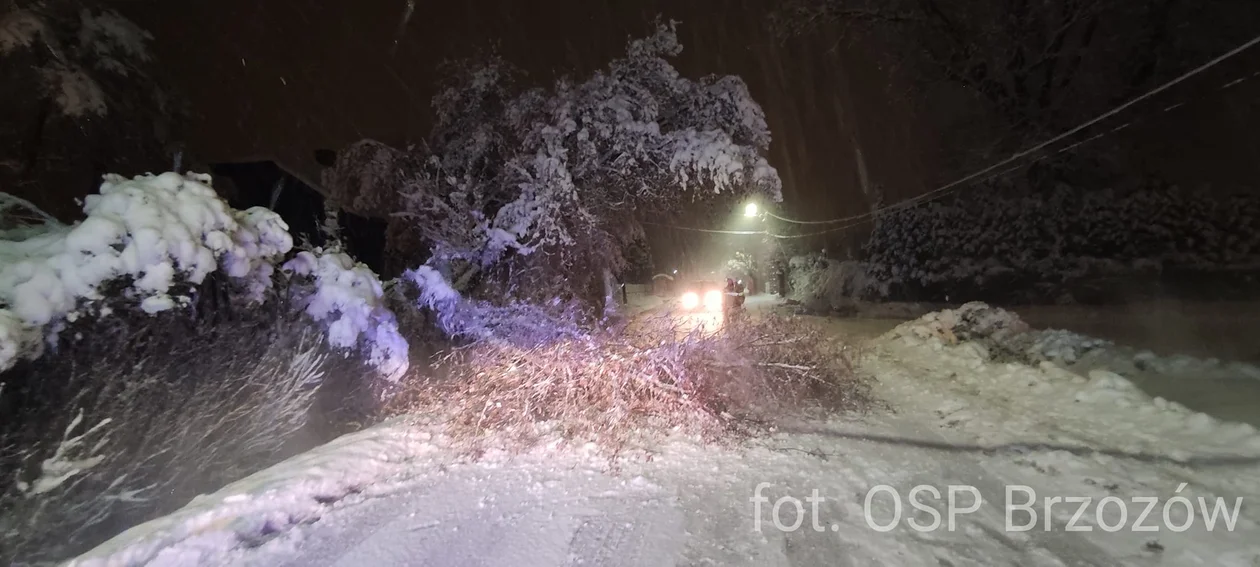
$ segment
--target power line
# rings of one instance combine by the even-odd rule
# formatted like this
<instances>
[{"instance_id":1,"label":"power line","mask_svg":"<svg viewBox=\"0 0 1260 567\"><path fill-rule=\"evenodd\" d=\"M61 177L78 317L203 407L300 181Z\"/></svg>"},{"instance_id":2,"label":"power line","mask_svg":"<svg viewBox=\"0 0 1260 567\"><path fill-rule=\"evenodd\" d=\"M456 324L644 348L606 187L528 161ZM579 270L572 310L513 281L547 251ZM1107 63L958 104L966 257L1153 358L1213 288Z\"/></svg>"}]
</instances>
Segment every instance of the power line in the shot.
<instances>
[{"instance_id":1,"label":"power line","mask_svg":"<svg viewBox=\"0 0 1260 567\"><path fill-rule=\"evenodd\" d=\"M885 207L883 207L869 213L855 216L852 221L840 226L807 233L790 235L778 235L765 231L767 235L777 239L783 239L802 238L842 231L863 224L880 213L890 210L909 207L919 203L911 199ZM997 178L1020 169L1025 164L1017 164L1006 169L997 172L984 178L982 182ZM926 199L921 202L927 202L933 199Z\"/></svg>"},{"instance_id":2,"label":"power line","mask_svg":"<svg viewBox=\"0 0 1260 567\"><path fill-rule=\"evenodd\" d=\"M882 212L911 206L932 200L937 196L953 188L973 181L987 174L1033 154L1118 114L1138 103L1167 90L1259 44L1260 35L1249 41L1151 90L1050 139L1015 154L1004 160L915 197L861 214L820 221L800 221L779 216L767 211L767 215L786 222L797 224L833 224L867 220ZM1117 132L1129 126L1131 122L1062 148L1057 153L1062 153L1109 134ZM1019 164L984 179L986 180L1047 158L1049 154L1038 156L1026 164ZM1231 87L1260 73L1255 73L1224 84L1220 90ZM816 235L843 229L854 225L847 226L802 235L798 237ZM1164 107L1163 113L1180 107L1183 103ZM781 236L788 239L793 236Z\"/></svg>"},{"instance_id":3,"label":"power line","mask_svg":"<svg viewBox=\"0 0 1260 567\"><path fill-rule=\"evenodd\" d=\"M765 211L764 214L766 215L785 222L796 224L808 225L821 224L832 224L839 221L843 219L831 219L819 221L805 221L787 218L775 214L769 211Z\"/></svg>"},{"instance_id":4,"label":"power line","mask_svg":"<svg viewBox=\"0 0 1260 567\"><path fill-rule=\"evenodd\" d=\"M770 235L767 231L763 230L759 231L736 231L728 230L706 229L693 227L689 227L646 221L641 221L643 224L671 228L681 230L706 233L737 235Z\"/></svg>"}]
</instances>

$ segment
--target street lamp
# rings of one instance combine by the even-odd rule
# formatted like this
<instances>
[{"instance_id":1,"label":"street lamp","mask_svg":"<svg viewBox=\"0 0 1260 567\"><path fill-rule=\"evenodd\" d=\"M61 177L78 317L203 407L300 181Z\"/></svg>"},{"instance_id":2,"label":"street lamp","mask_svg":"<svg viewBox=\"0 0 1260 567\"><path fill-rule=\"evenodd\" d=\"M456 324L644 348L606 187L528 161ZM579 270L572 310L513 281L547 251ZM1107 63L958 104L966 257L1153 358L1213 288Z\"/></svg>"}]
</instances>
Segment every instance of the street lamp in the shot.
<instances>
[{"instance_id":1,"label":"street lamp","mask_svg":"<svg viewBox=\"0 0 1260 567\"><path fill-rule=\"evenodd\" d=\"M758 208L756 203L748 203L745 208L744 215L746 217L753 217L757 216L758 212Z\"/></svg>"}]
</instances>

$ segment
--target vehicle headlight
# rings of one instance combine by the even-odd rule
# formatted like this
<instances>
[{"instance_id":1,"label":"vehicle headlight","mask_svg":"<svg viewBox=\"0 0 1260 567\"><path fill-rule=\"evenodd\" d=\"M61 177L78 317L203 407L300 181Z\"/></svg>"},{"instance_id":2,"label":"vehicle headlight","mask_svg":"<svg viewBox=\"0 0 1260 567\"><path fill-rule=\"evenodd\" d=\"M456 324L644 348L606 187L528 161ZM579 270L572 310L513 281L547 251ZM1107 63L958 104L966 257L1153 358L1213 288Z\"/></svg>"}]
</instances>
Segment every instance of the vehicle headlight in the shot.
<instances>
[{"instance_id":1,"label":"vehicle headlight","mask_svg":"<svg viewBox=\"0 0 1260 567\"><path fill-rule=\"evenodd\" d=\"M700 303L700 297L694 292L687 292L682 295L681 301L683 308L689 310L696 308Z\"/></svg>"},{"instance_id":2,"label":"vehicle headlight","mask_svg":"<svg viewBox=\"0 0 1260 567\"><path fill-rule=\"evenodd\" d=\"M717 290L709 290L704 297L704 304L707 309L714 310L719 310L722 308L723 300L723 295L721 291Z\"/></svg>"}]
</instances>

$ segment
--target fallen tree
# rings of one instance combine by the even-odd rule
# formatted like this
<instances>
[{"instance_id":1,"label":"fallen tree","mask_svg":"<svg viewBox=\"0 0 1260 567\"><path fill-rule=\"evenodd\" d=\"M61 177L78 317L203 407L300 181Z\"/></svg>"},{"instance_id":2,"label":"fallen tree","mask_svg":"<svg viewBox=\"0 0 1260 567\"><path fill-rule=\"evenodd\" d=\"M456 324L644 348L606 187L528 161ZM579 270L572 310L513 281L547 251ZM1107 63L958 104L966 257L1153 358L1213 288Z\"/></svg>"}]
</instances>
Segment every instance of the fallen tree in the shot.
<instances>
[{"instance_id":1,"label":"fallen tree","mask_svg":"<svg viewBox=\"0 0 1260 567\"><path fill-rule=\"evenodd\" d=\"M453 433L467 439L480 439L491 433L531 439L550 433L573 439L595 441L612 448L670 431L680 431L712 439L774 423L784 415L815 411L852 411L869 403L868 387L856 370L858 354L854 347L826 337L804 319L774 315L728 321L719 332L683 331L675 317L653 317L605 332L528 344L483 339L448 351L440 357L439 376L412 382L396 400L395 411L437 414L448 417Z\"/></svg>"}]
</instances>

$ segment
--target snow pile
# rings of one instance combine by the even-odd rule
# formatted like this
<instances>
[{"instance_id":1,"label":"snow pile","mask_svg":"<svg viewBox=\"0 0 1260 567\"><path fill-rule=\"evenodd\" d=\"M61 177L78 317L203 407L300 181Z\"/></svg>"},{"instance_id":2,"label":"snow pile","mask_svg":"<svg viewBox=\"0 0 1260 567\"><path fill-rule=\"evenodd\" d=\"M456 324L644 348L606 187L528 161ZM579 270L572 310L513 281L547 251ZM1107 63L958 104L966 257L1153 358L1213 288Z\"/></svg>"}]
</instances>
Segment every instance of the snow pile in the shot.
<instances>
[{"instance_id":1,"label":"snow pile","mask_svg":"<svg viewBox=\"0 0 1260 567\"><path fill-rule=\"evenodd\" d=\"M1047 362L1084 373L1097 369L1132 376L1145 375L1171 377L1182 379L1260 379L1260 367L1246 363L1197 358L1180 354L1165 356L1118 345L1108 341L1061 329L1033 330L1014 313L979 302L971 302L956 309L934 312L900 325L888 333L889 338L907 338L914 344L924 343L983 350L988 359L1016 362L1032 366Z\"/></svg>"},{"instance_id":2,"label":"snow pile","mask_svg":"<svg viewBox=\"0 0 1260 567\"><path fill-rule=\"evenodd\" d=\"M1152 376L1136 367L1125 350L1096 339L1060 331L1031 331L1012 313L973 302L960 309L936 312L898 326L884 336L879 346L901 363L911 362L930 369L931 374L947 377L960 388L983 390L985 399L1002 399L1019 406L1028 406L1029 416L1022 416L1020 408L1002 408L1010 413L1009 419L1035 419L1043 413L1059 416L1062 423L1108 422L1083 426L1084 431L1120 430L1141 439L1150 446L1128 448L1134 451L1163 450L1170 436L1200 438L1205 434L1218 435L1213 444L1229 447L1242 446L1260 451L1260 437L1250 425L1226 422L1186 408L1183 404L1146 394L1136 383ZM1181 373L1166 378L1193 380L1205 376ZM947 408L939 412L963 419L958 408ZM1142 358L1161 360L1147 353ZM1193 441L1179 446L1194 447Z\"/></svg>"},{"instance_id":3,"label":"snow pile","mask_svg":"<svg viewBox=\"0 0 1260 567\"><path fill-rule=\"evenodd\" d=\"M1034 332L1032 344L1027 350L1035 359L1046 360L1069 364L1075 363L1088 354L1098 350L1111 348L1115 345L1108 341L1061 329L1049 329Z\"/></svg>"},{"instance_id":4,"label":"snow pile","mask_svg":"<svg viewBox=\"0 0 1260 567\"><path fill-rule=\"evenodd\" d=\"M127 179L117 175L107 175L98 195L88 195L83 208L88 218L72 227L50 226L46 231L21 240L0 240L0 371L10 368L21 355L32 359L41 355L45 328L66 318L78 318L80 302L102 299L101 285L122 279L132 280L126 292L139 301L141 309L150 314L171 309L190 300L176 281L198 284L210 273L220 268L246 285L252 299L260 300L270 284L273 263L293 246L285 223L273 212L257 207L244 211L233 211L213 192L208 175L164 173Z\"/></svg>"},{"instance_id":5,"label":"snow pile","mask_svg":"<svg viewBox=\"0 0 1260 567\"><path fill-rule=\"evenodd\" d=\"M927 314L916 320L905 323L893 329L890 333L897 336L912 337L922 340L938 339L944 344L955 345L964 342L979 339L989 339L1000 341L1028 331L1028 326L1014 313L990 306L981 302L970 302L956 309L948 309Z\"/></svg>"},{"instance_id":6,"label":"snow pile","mask_svg":"<svg viewBox=\"0 0 1260 567\"><path fill-rule=\"evenodd\" d=\"M399 421L391 421L351 434L238 481L212 494L199 496L183 508L171 514L134 527L67 563L71 567L106 567L140 565L194 565L234 549L249 547L280 532L317 519L337 501L399 475L418 472L416 461L432 454L436 447L430 441L431 435Z\"/></svg>"},{"instance_id":7,"label":"snow pile","mask_svg":"<svg viewBox=\"0 0 1260 567\"><path fill-rule=\"evenodd\" d=\"M1219 199L1203 193L1184 193L1176 189L1149 188L1122 195L1107 191L1089 191L1062 186L1048 195L1012 196L991 191L964 193L948 204L937 203L889 211L882 215L865 249L875 277L903 287L939 289L948 294L950 287L991 285L998 281L1060 281L1098 273L1119 274L1172 268L1213 269L1260 266L1260 199L1251 194Z\"/></svg>"},{"instance_id":8,"label":"snow pile","mask_svg":"<svg viewBox=\"0 0 1260 567\"><path fill-rule=\"evenodd\" d=\"M368 363L377 368L389 381L397 381L409 367L408 344L400 334L394 314L385 306L383 288L375 273L363 264L354 262L346 253L326 252L318 249L314 252L304 251L283 265L284 270L294 275L313 278L316 290L305 300L305 312L315 320L328 326L327 339L332 346L339 348L352 348L362 343Z\"/></svg>"},{"instance_id":9,"label":"snow pile","mask_svg":"<svg viewBox=\"0 0 1260 567\"><path fill-rule=\"evenodd\" d=\"M1011 536L1010 514L1001 504L1011 502L1011 485L1034 487L1037 495L1074 496L1090 505L1073 512L1036 509L1055 532L1051 537L1022 539L1020 548L1052 541L1055 561L1013 561L1017 564L1071 565L1075 558L1090 556L1111 564L1233 565L1254 562L1260 551L1243 533L1255 531L1260 515L1242 503L1260 495L1254 472L1260 449L1260 436L1252 425L1222 420L1168 399L1147 395L1139 378L1103 368L1067 368L1049 361L1034 365L1000 362L968 343L952 348L937 340L920 341L913 335L893 334L879 344L866 369L879 377L880 396L896 403L898 414L917 421L908 437L932 430L932 440L977 451L933 451L926 466L952 476L962 471L972 480L932 483L976 485L986 501L998 502L990 517L998 519L991 532ZM1228 504L1230 520L1212 530L1212 501ZM913 484L921 484L930 473L910 465ZM1099 502L1109 498L1121 505L1109 513ZM1116 523L1117 515L1125 530L1094 527ZM958 530L972 539L985 530ZM1058 536L1083 538L1073 545ZM1138 515L1149 512L1138 530ZM1178 511L1178 498L1189 504ZM1063 549L1076 549L1067 556L1060 554Z\"/></svg>"}]
</instances>

